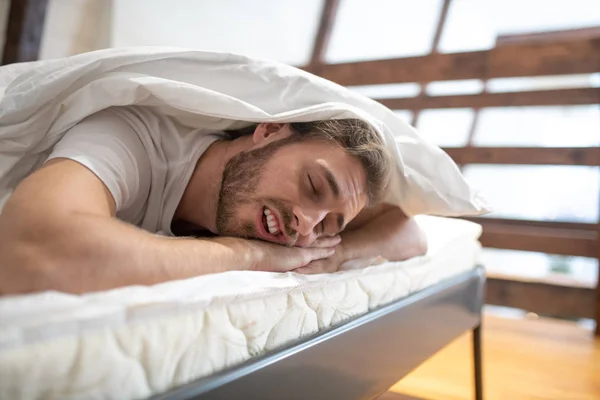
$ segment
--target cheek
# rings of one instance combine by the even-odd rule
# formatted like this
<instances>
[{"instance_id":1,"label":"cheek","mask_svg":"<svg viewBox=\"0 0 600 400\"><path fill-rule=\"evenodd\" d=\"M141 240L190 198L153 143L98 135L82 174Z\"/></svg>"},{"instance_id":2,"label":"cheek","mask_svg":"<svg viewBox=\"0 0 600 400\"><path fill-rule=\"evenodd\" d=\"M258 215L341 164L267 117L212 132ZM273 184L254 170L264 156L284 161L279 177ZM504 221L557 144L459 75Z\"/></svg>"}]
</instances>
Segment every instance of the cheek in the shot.
<instances>
[{"instance_id":1,"label":"cheek","mask_svg":"<svg viewBox=\"0 0 600 400\"><path fill-rule=\"evenodd\" d=\"M297 178L287 170L279 168L281 170L272 169L263 173L259 181L256 193L259 198L274 198L289 201L297 202L299 193Z\"/></svg>"},{"instance_id":2,"label":"cheek","mask_svg":"<svg viewBox=\"0 0 600 400\"><path fill-rule=\"evenodd\" d=\"M317 237L317 236L312 234L309 236L303 237L299 237L295 245L295 246L300 247L309 247L316 241Z\"/></svg>"}]
</instances>

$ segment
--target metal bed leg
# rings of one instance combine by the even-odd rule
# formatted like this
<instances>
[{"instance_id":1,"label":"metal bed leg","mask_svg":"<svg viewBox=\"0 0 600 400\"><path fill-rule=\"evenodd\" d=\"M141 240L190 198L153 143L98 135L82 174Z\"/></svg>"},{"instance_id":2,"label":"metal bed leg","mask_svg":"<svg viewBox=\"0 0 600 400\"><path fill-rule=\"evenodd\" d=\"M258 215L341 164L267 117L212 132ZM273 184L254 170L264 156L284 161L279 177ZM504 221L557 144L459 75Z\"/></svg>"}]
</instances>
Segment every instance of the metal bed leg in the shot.
<instances>
[{"instance_id":1,"label":"metal bed leg","mask_svg":"<svg viewBox=\"0 0 600 400\"><path fill-rule=\"evenodd\" d=\"M481 324L474 328L472 333L473 341L473 356L474 378L474 382L475 400L483 400L483 388L482 365L482 359L481 336Z\"/></svg>"}]
</instances>

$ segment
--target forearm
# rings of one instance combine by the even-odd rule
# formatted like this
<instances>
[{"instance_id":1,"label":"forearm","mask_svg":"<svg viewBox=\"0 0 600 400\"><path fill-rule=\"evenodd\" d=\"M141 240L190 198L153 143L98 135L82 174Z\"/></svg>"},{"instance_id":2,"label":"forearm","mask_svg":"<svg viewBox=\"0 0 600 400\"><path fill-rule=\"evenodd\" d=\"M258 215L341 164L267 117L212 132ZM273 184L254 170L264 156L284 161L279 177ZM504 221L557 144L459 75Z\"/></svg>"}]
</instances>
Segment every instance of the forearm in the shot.
<instances>
[{"instance_id":1,"label":"forearm","mask_svg":"<svg viewBox=\"0 0 600 400\"><path fill-rule=\"evenodd\" d=\"M250 269L250 255L232 245L234 239L222 238L215 240L179 239L156 236L112 218L81 214L69 215L69 224L59 223L52 217L43 219L36 230L25 218L12 218L7 214L0 216L0 290L4 294L47 290L51 289L77 293L102 290L133 284L148 285L175 279L182 279L198 275L234 269Z\"/></svg>"},{"instance_id":2,"label":"forearm","mask_svg":"<svg viewBox=\"0 0 600 400\"><path fill-rule=\"evenodd\" d=\"M341 252L343 256L343 261L376 257L380 256L391 261L399 261L425 254L427 247L425 235L414 220L405 216L399 208L391 208L375 217L360 227L353 230L342 233Z\"/></svg>"}]
</instances>

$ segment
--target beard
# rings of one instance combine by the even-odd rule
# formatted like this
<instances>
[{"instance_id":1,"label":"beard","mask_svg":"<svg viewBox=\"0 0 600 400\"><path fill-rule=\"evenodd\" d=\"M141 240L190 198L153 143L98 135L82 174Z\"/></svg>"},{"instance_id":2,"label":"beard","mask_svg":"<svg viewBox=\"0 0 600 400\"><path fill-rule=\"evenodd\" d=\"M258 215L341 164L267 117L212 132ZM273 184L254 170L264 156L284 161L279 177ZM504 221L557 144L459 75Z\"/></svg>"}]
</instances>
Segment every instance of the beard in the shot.
<instances>
[{"instance_id":1,"label":"beard","mask_svg":"<svg viewBox=\"0 0 600 400\"><path fill-rule=\"evenodd\" d=\"M256 191L265 170L266 164L281 147L299 141L293 136L275 141L259 148L239 153L228 161L223 172L221 186L218 200L216 226L219 234L225 236L234 236L246 238L258 238L258 233L255 226L255 220L243 221L236 211L248 205L256 205L257 208L267 202L278 209L282 216L287 236L293 239L297 234L289 228L292 218L291 210L280 201L274 198L256 199Z\"/></svg>"}]
</instances>

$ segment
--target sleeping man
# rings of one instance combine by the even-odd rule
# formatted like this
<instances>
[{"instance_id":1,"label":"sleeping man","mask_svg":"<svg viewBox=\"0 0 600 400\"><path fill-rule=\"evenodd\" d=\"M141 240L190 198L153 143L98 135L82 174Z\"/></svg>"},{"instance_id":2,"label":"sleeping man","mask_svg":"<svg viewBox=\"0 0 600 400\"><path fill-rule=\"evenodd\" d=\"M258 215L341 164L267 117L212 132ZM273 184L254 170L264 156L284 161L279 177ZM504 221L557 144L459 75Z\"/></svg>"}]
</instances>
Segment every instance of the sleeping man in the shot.
<instances>
[{"instance_id":1,"label":"sleeping man","mask_svg":"<svg viewBox=\"0 0 600 400\"><path fill-rule=\"evenodd\" d=\"M0 294L12 294L51 290L78 293L138 284L147 285L204 274L235 270L313 273L335 272L345 261L381 256L389 260L401 260L423 254L427 243L416 223L396 207L386 205L379 200L392 168L389 154L378 134L367 124L359 120L337 120L287 124L261 123L251 128L248 134L229 132L211 132L182 125L148 107L114 107L93 114L70 129L52 149L45 163L20 183L0 213Z\"/></svg>"}]
</instances>

